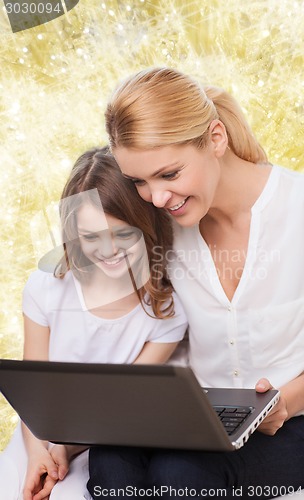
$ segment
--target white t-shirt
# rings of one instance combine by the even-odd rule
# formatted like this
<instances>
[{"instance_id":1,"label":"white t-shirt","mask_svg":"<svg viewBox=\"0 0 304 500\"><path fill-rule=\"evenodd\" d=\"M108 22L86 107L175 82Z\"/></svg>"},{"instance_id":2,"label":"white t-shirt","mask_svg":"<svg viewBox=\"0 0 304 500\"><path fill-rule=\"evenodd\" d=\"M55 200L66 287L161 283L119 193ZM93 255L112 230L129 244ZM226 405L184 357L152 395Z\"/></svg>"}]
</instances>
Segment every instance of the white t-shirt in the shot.
<instances>
[{"instance_id":1,"label":"white t-shirt","mask_svg":"<svg viewBox=\"0 0 304 500\"><path fill-rule=\"evenodd\" d=\"M138 356L146 342L177 342L183 338L187 325L187 320L179 299L174 293L175 317L167 319L157 319L147 315L140 304L123 317L116 319L103 319L93 315L86 309L80 285L74 278L71 272L68 272L63 280L56 278L50 273L35 271L29 278L23 292L23 311L31 319L39 324L50 328L49 360L56 361L109 363L132 363ZM22 490L27 467L27 456L19 424L6 450L0 454L0 500L19 500L23 498ZM51 493L51 500L67 499L80 500L91 498L85 486L89 478L88 465L88 450L74 459L70 467L70 471L65 480L57 483ZM187 353L180 343L169 362L183 365L187 363ZM151 307L145 306L149 313L153 315Z\"/></svg>"},{"instance_id":2,"label":"white t-shirt","mask_svg":"<svg viewBox=\"0 0 304 500\"><path fill-rule=\"evenodd\" d=\"M183 304L189 322L190 364L202 385L226 387L253 387L260 377L267 377L275 387L279 387L304 371L304 175L274 165L265 187L253 207L248 248L245 266L239 284L230 303L219 280L210 250L200 234L198 226L185 228L179 226L175 227L175 256L170 265L170 275L176 291Z\"/></svg>"},{"instance_id":3,"label":"white t-shirt","mask_svg":"<svg viewBox=\"0 0 304 500\"><path fill-rule=\"evenodd\" d=\"M30 275L23 292L23 311L30 319L43 326L49 326L50 332L49 359L53 361L61 361L107 363L132 363L138 356L146 342L174 342L179 341L183 338L187 325L187 320L179 300L174 293L175 317L166 319L158 319L147 315L140 304L127 314L117 319L104 319L92 314L85 307L80 285L69 271L63 279L55 278L52 274L38 270ZM151 307L145 306L146 310L153 315Z\"/></svg>"}]
</instances>

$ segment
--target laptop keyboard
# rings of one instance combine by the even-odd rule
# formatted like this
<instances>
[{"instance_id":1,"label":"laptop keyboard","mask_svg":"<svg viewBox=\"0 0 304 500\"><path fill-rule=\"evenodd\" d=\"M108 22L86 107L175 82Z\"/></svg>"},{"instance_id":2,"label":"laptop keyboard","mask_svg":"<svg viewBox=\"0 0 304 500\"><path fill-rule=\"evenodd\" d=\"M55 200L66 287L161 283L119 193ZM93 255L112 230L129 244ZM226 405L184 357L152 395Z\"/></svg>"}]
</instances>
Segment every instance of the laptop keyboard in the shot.
<instances>
[{"instance_id":1,"label":"laptop keyboard","mask_svg":"<svg viewBox=\"0 0 304 500\"><path fill-rule=\"evenodd\" d=\"M215 406L213 407L220 419L226 431L229 435L233 434L238 428L246 419L252 411L254 409L251 407L238 407L226 406L228 407L220 406Z\"/></svg>"}]
</instances>

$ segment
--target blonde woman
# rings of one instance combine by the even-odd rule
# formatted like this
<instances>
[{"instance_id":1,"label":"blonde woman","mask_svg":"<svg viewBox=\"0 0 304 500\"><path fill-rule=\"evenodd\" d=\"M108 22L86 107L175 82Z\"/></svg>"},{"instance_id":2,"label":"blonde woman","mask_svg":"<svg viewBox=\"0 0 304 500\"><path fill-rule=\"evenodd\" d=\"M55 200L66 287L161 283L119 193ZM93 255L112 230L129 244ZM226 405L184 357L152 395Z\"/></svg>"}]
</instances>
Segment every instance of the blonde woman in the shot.
<instances>
[{"instance_id":1,"label":"blonde woman","mask_svg":"<svg viewBox=\"0 0 304 500\"><path fill-rule=\"evenodd\" d=\"M205 88L187 75L170 68L151 68L130 77L117 88L107 106L106 123L111 148L123 175L135 186L140 197L169 214L174 225L174 246L176 258L170 261L170 278L189 318L190 363L202 386L253 388L260 392L266 391L273 386L281 390L280 401L243 448L230 454L225 453L158 451L133 477L129 461L117 463L116 477L130 477L134 483L141 474L150 485L167 487L162 497L175 497L178 490L192 489L193 496L212 496L217 489L223 489L226 497L233 497L237 487L244 497L269 498L304 488L304 266L304 175L269 163L266 154L255 138L235 100L224 90L210 86ZM91 468L91 481L96 483L108 475L107 485L111 479L106 460Z\"/></svg>"}]
</instances>

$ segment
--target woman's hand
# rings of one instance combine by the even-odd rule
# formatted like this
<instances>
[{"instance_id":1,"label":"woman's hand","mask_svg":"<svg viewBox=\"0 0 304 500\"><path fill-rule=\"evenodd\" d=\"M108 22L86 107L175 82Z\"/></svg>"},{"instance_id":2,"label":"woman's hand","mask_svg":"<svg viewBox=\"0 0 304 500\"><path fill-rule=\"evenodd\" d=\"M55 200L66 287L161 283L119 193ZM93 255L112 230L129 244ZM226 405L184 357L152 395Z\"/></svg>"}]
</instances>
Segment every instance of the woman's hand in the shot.
<instances>
[{"instance_id":1,"label":"woman's hand","mask_svg":"<svg viewBox=\"0 0 304 500\"><path fill-rule=\"evenodd\" d=\"M23 494L24 500L47 500L53 487L57 483L58 477L58 467L49 452L46 448L41 447L38 454L32 454L29 459Z\"/></svg>"},{"instance_id":2,"label":"woman's hand","mask_svg":"<svg viewBox=\"0 0 304 500\"><path fill-rule=\"evenodd\" d=\"M259 426L258 429L261 432L268 435L273 435L282 427L284 423L288 418L287 403L285 398L281 394L280 398L278 402ZM255 390L258 392L265 392L274 388L271 384L268 379L262 378L256 383Z\"/></svg>"}]
</instances>

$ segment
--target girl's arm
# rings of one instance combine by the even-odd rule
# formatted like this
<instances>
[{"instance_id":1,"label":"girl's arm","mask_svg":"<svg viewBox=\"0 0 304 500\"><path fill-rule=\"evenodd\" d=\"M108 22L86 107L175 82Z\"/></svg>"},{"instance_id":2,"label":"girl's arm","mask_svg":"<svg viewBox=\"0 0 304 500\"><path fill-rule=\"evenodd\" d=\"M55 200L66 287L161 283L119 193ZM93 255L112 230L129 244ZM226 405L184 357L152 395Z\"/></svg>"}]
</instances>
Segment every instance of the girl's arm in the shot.
<instances>
[{"instance_id":1,"label":"girl's arm","mask_svg":"<svg viewBox=\"0 0 304 500\"><path fill-rule=\"evenodd\" d=\"M40 325L29 318L23 313L24 323L24 341L23 358L26 359L31 360L48 361L50 331L48 327Z\"/></svg>"},{"instance_id":2,"label":"girl's arm","mask_svg":"<svg viewBox=\"0 0 304 500\"><path fill-rule=\"evenodd\" d=\"M40 500L48 495L60 476L66 473L65 469L61 470L53 460L48 450L48 442L37 439L26 426L22 422L22 431L28 456L28 462L27 473L24 488L24 500ZM24 316L24 359L48 361L49 337L50 333L49 328L38 324L25 315Z\"/></svg>"},{"instance_id":3,"label":"girl's arm","mask_svg":"<svg viewBox=\"0 0 304 500\"><path fill-rule=\"evenodd\" d=\"M58 468L48 451L48 442L38 440L22 422L22 430L25 444L28 456L28 461L26 477L23 490L24 500L41 500L47 497L58 480Z\"/></svg>"},{"instance_id":4,"label":"girl's arm","mask_svg":"<svg viewBox=\"0 0 304 500\"><path fill-rule=\"evenodd\" d=\"M134 362L134 364L161 364L166 362L174 351L177 346L179 342L165 343L147 342L144 346L142 350L139 355Z\"/></svg>"}]
</instances>

